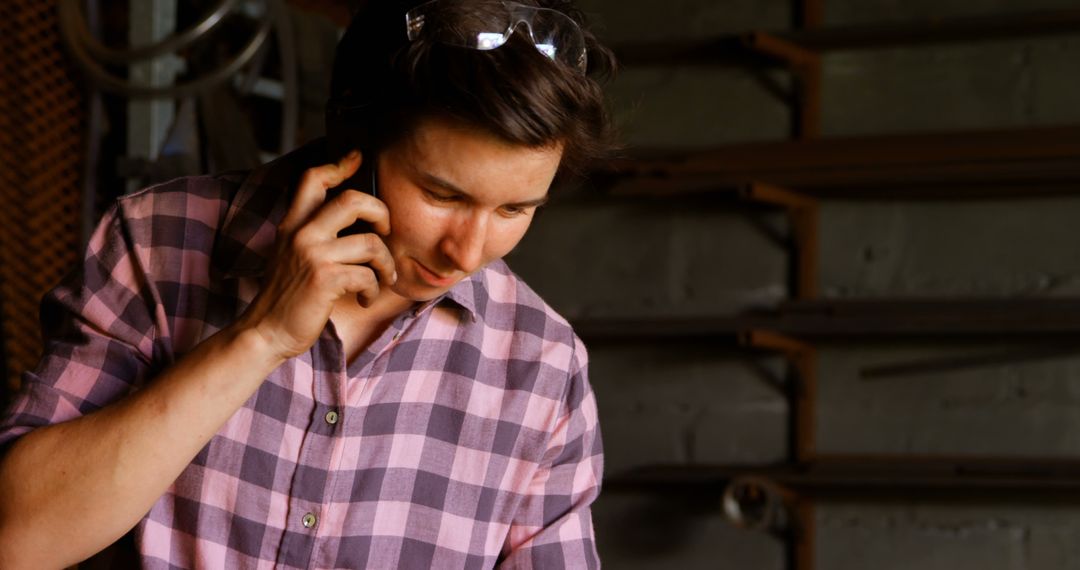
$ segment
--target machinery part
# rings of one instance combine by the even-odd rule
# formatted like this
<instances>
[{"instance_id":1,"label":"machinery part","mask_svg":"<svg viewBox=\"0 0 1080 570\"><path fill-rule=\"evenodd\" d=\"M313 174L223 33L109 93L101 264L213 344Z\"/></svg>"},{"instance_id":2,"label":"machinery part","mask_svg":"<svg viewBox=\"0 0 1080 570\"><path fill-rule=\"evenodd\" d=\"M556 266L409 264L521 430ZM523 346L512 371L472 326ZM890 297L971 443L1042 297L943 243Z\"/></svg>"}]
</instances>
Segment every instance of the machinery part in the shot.
<instances>
[{"instance_id":1,"label":"machinery part","mask_svg":"<svg viewBox=\"0 0 1080 570\"><path fill-rule=\"evenodd\" d=\"M239 53L216 69L196 79L170 86L156 86L134 83L117 77L109 73L100 62L96 61L81 38L79 30L86 30L86 26L79 13L78 0L59 0L59 16L61 36L74 61L93 82L103 90L133 98L178 98L193 95L231 79L252 60L266 40L281 9L281 0L266 0L266 11L255 34ZM135 53L141 50L158 52L158 45L174 45L182 35L186 40L187 34L199 28L197 26L144 48L136 48ZM128 56L133 52L127 52L122 54Z\"/></svg>"},{"instance_id":2,"label":"machinery part","mask_svg":"<svg viewBox=\"0 0 1080 570\"><path fill-rule=\"evenodd\" d=\"M794 493L764 478L752 476L744 476L732 479L725 489L722 498L723 512L730 522L739 528L776 533L783 533L790 528L792 519L791 506L794 500Z\"/></svg>"},{"instance_id":3,"label":"machinery part","mask_svg":"<svg viewBox=\"0 0 1080 570\"><path fill-rule=\"evenodd\" d=\"M71 24L72 40L83 46L88 53L99 61L110 64L127 64L175 52L188 46L202 38L224 20L225 16L239 4L242 0L224 0L214 9L194 25L183 31L153 43L124 50L111 48L98 41L85 21L77 15L77 0L60 0L59 5L60 13L72 12Z\"/></svg>"}]
</instances>

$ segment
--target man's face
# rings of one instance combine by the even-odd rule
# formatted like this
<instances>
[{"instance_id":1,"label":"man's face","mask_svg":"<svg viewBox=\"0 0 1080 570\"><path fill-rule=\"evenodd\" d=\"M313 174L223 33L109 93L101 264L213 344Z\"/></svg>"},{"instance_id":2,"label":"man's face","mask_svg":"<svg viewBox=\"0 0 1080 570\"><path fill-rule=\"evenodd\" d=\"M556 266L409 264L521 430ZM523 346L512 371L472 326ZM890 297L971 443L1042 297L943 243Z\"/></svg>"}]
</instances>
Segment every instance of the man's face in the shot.
<instances>
[{"instance_id":1,"label":"man's face","mask_svg":"<svg viewBox=\"0 0 1080 570\"><path fill-rule=\"evenodd\" d=\"M422 121L412 136L379 154L378 160L379 196L387 205L390 213L391 233L385 240L394 260L398 277L394 290L398 295L416 301L430 300L440 295L466 276L510 252L525 234L539 205L544 202L561 158L562 146L538 148L511 145L484 133L439 120Z\"/></svg>"}]
</instances>

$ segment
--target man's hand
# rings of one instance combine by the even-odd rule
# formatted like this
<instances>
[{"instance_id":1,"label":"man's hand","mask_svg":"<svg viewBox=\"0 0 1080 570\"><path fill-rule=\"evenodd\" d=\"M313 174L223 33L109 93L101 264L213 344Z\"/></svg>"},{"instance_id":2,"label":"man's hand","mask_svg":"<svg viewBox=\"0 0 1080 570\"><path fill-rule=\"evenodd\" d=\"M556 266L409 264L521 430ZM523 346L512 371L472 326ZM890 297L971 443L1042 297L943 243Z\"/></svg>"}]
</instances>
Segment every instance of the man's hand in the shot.
<instances>
[{"instance_id":1,"label":"man's hand","mask_svg":"<svg viewBox=\"0 0 1080 570\"><path fill-rule=\"evenodd\" d=\"M327 190L340 184L360 168L362 157L355 151L336 163L313 168L305 172L291 207L279 226L274 256L261 291L240 320L241 326L254 328L280 359L288 359L304 352L316 341L329 318L336 301L353 293L362 305L367 306L379 295L380 284L391 285L397 280L391 253L377 234L388 235L390 231L388 212L384 203L372 196L355 190L347 190L326 202ZM338 233L358 220L369 222L376 232L338 237Z\"/></svg>"}]
</instances>

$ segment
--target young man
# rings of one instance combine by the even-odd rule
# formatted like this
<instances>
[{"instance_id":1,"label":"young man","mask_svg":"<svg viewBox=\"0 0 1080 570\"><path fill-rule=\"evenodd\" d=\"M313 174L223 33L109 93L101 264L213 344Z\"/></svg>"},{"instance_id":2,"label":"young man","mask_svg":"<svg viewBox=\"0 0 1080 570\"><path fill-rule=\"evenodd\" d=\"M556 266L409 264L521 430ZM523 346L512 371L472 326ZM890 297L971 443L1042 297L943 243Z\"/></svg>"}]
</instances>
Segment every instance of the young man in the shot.
<instances>
[{"instance_id":1,"label":"young man","mask_svg":"<svg viewBox=\"0 0 1080 570\"><path fill-rule=\"evenodd\" d=\"M608 129L598 85L584 73L607 69L611 57L580 24L580 14L564 1L554 7L476 0L372 1L339 44L328 119L329 140L317 142L249 174L180 179L121 199L97 227L80 276L51 293L42 304L47 352L0 425L0 568L58 568L87 558L126 535L144 568L382 568L597 567L589 508L600 488L602 458L595 403L587 378L585 349L569 327L500 261L523 236L557 173L579 166L604 147Z\"/></svg>"}]
</instances>

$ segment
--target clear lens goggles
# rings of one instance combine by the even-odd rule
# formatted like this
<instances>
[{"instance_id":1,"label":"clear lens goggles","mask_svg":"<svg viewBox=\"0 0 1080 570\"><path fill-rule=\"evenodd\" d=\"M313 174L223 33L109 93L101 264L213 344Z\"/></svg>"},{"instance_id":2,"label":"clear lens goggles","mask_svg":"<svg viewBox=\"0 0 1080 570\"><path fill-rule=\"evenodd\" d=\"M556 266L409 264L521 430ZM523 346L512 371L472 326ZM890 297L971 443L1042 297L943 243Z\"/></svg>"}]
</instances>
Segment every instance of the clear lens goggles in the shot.
<instances>
[{"instance_id":1,"label":"clear lens goggles","mask_svg":"<svg viewBox=\"0 0 1080 570\"><path fill-rule=\"evenodd\" d=\"M552 9L534 7L512 2L479 2L465 9L453 6L455 0L431 0L409 11L406 15L407 37L412 41L423 35L427 38L447 45L482 50L492 50L502 46L523 23L529 39L544 56L585 73L587 66L586 45L582 31L574 20L562 13Z\"/></svg>"}]
</instances>

